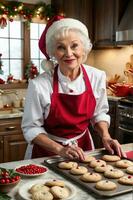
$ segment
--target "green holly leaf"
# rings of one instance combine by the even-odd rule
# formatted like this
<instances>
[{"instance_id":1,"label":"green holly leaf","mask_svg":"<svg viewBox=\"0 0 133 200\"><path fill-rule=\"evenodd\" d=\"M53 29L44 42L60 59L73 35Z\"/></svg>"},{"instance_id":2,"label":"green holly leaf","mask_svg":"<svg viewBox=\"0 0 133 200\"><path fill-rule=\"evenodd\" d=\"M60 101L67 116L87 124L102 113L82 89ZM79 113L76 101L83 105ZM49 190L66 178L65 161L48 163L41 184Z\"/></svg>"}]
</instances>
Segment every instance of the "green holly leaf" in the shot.
<instances>
[{"instance_id":1,"label":"green holly leaf","mask_svg":"<svg viewBox=\"0 0 133 200\"><path fill-rule=\"evenodd\" d=\"M10 200L11 198L11 197L3 193L0 193L0 200Z\"/></svg>"},{"instance_id":2,"label":"green holly leaf","mask_svg":"<svg viewBox=\"0 0 133 200\"><path fill-rule=\"evenodd\" d=\"M19 175L20 176L16 171L15 173L14 169L7 169L0 167L0 178L2 178L2 177L1 173L4 172L8 172L9 173L9 177L13 177ZM1 199L0 198L0 200L1 200Z\"/></svg>"}]
</instances>

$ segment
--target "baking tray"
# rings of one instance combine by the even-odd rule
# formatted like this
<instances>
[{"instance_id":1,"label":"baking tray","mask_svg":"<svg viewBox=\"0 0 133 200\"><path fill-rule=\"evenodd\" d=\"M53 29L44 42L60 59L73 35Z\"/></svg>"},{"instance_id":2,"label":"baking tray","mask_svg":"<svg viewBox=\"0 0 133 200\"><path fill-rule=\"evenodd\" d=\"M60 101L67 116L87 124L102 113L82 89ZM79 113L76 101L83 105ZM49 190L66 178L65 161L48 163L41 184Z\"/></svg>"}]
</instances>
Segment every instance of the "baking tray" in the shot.
<instances>
[{"instance_id":1,"label":"baking tray","mask_svg":"<svg viewBox=\"0 0 133 200\"><path fill-rule=\"evenodd\" d=\"M132 186L124 185L118 183L118 179L105 178L103 175L103 173L99 173L102 175L102 179L104 179L112 181L116 183L117 184L117 188L114 190L108 191L104 191L98 190L95 188L95 184L97 183L88 183L84 182L79 179L81 175L74 175L70 174L69 170L61 169L58 167L58 163L62 161L69 161L61 157L57 156L53 156L52 158L44 160L44 163L50 168L54 171L68 179L76 183L81 187L89 192L91 191L95 195L97 195L104 198L105 197L111 197L133 191L133 187ZM100 159L102 155L108 154L106 150L102 150L100 151L89 152L89 155L95 156L96 159ZM77 161L79 165L81 165L87 167L89 171L95 172L93 168L89 167L88 163L84 163ZM108 164L113 165L114 165L114 162L108 162ZM125 169L121 169L125 173L126 175Z\"/></svg>"}]
</instances>

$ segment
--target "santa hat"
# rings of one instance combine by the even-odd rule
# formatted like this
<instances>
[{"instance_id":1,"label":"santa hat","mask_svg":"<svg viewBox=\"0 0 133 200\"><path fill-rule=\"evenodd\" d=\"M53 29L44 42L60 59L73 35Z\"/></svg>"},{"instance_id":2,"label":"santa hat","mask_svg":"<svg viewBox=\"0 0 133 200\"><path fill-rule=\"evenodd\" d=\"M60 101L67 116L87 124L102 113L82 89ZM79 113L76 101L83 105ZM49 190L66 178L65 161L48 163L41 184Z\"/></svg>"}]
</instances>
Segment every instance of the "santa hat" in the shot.
<instances>
[{"instance_id":1,"label":"santa hat","mask_svg":"<svg viewBox=\"0 0 133 200\"><path fill-rule=\"evenodd\" d=\"M78 20L70 18L65 18L62 16L55 16L49 21L48 22L45 28L45 29L42 34L39 41L39 47L41 51L46 57L49 60L50 59L48 53L46 51L46 45L50 40L52 36L56 34L56 31L62 28L62 27L66 27L79 29L82 33L88 37L88 32L87 28L83 23Z\"/></svg>"},{"instance_id":2,"label":"santa hat","mask_svg":"<svg viewBox=\"0 0 133 200\"><path fill-rule=\"evenodd\" d=\"M50 57L47 52L46 49L47 49L46 46L51 39L52 36L56 34L57 30L58 30L64 27L73 28L75 28L81 31L85 36L89 38L87 27L81 22L78 20L70 18L65 18L62 16L55 16L50 20L49 20L45 28L45 29L42 34L39 41L39 47L41 51L49 61Z\"/></svg>"}]
</instances>

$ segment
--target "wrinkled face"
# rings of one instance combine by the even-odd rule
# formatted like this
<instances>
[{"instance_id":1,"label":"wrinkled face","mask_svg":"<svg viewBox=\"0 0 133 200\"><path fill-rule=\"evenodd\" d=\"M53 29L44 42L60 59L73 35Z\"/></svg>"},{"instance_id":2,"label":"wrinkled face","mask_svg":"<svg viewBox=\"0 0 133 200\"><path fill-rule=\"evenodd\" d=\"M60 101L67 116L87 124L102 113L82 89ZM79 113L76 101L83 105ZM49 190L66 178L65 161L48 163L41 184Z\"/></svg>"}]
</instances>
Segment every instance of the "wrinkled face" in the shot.
<instances>
[{"instance_id":1,"label":"wrinkled face","mask_svg":"<svg viewBox=\"0 0 133 200\"><path fill-rule=\"evenodd\" d=\"M66 37L58 39L56 42L55 47L54 55L59 64L60 68L64 71L64 70L67 71L74 70L74 69L79 67L82 62L83 56L84 56L84 52L83 45L80 39L78 34L77 34L73 31L69 31L69 33Z\"/></svg>"}]
</instances>

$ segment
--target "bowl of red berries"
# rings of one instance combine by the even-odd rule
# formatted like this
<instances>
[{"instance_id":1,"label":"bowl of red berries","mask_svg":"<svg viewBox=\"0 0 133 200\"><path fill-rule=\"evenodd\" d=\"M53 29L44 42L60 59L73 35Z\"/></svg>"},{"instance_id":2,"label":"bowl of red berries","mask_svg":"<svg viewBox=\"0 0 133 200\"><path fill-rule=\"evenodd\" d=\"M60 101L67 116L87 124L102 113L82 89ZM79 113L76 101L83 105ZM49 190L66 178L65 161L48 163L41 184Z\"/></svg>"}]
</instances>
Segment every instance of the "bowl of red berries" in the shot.
<instances>
[{"instance_id":1,"label":"bowl of red berries","mask_svg":"<svg viewBox=\"0 0 133 200\"><path fill-rule=\"evenodd\" d=\"M13 170L15 169L10 169L0 168L0 192L6 193L8 192L12 189L20 182L21 178L21 176L17 173Z\"/></svg>"},{"instance_id":2,"label":"bowl of red berries","mask_svg":"<svg viewBox=\"0 0 133 200\"><path fill-rule=\"evenodd\" d=\"M16 167L15 170L16 172L22 176L26 176L31 177L43 175L49 170L44 166L42 165L32 164L28 164L26 165L21 165Z\"/></svg>"}]
</instances>

